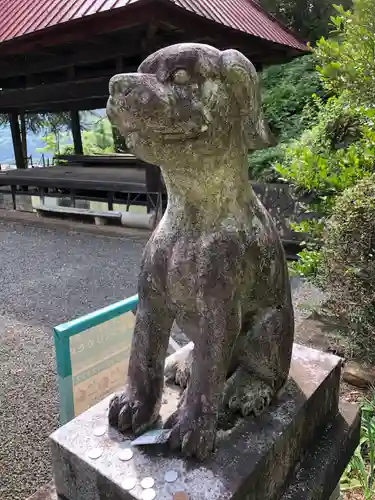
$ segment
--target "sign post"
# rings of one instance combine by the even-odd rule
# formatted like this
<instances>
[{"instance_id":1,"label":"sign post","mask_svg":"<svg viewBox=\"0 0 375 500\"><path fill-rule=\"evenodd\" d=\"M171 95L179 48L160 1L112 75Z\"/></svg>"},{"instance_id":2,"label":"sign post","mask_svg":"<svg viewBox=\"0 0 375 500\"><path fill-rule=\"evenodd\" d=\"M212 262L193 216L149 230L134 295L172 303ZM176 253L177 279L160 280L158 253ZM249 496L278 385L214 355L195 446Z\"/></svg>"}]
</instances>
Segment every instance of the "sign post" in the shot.
<instances>
[{"instance_id":1,"label":"sign post","mask_svg":"<svg viewBox=\"0 0 375 500\"><path fill-rule=\"evenodd\" d=\"M138 296L136 295L72 321L56 326L54 332L60 400L60 420L62 425L69 421L121 387L126 379L129 358L135 322L135 312L138 302Z\"/></svg>"},{"instance_id":2,"label":"sign post","mask_svg":"<svg viewBox=\"0 0 375 500\"><path fill-rule=\"evenodd\" d=\"M123 386L126 379L135 322L135 314L138 303L138 294L79 318L54 327L54 339L56 352L57 368L60 402L60 422L62 426ZM168 354L174 353L180 346L170 337Z\"/></svg>"}]
</instances>

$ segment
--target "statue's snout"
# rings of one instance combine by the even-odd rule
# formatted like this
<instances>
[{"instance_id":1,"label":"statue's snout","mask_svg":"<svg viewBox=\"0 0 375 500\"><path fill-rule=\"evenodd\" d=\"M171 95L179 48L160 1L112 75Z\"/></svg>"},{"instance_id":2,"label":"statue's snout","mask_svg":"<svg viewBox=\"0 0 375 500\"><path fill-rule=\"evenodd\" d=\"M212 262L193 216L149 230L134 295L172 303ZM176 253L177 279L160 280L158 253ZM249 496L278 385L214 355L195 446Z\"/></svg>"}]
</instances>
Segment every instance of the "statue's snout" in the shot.
<instances>
[{"instance_id":1,"label":"statue's snout","mask_svg":"<svg viewBox=\"0 0 375 500\"><path fill-rule=\"evenodd\" d=\"M130 94L140 83L140 74L136 73L129 73L127 74L120 74L116 75L110 79L109 88L109 92L112 97L120 97L124 98Z\"/></svg>"}]
</instances>

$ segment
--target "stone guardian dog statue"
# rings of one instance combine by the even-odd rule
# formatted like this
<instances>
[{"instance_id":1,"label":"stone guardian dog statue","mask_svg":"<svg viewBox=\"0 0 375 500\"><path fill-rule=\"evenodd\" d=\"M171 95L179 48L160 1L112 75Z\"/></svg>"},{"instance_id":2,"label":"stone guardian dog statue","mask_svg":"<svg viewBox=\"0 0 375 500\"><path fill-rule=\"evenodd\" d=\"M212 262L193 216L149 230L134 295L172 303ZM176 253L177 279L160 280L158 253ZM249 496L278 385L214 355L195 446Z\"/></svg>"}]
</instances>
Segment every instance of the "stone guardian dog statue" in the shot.
<instances>
[{"instance_id":1,"label":"stone guardian dog statue","mask_svg":"<svg viewBox=\"0 0 375 500\"><path fill-rule=\"evenodd\" d=\"M111 121L126 138L129 148L136 156L149 163L160 165L168 192L168 205L163 217L144 249L139 280L139 303L125 391L111 400L108 421L122 432L130 428L138 435L154 424L159 415L164 379L164 366L170 332L174 320L194 343L194 348L186 351L184 362L187 387L177 410L165 425L172 429L170 444L187 455L203 461L214 449L219 407L223 404L245 416L257 415L267 407L286 382L290 366L294 329L293 311L288 273L284 251L271 217L255 195L248 179L248 151L269 145L268 129L262 116L257 74L249 60L235 50L220 51L210 46L198 44L180 44L165 48L148 57L140 66L137 73L117 75L111 79L107 112Z\"/></svg>"}]
</instances>

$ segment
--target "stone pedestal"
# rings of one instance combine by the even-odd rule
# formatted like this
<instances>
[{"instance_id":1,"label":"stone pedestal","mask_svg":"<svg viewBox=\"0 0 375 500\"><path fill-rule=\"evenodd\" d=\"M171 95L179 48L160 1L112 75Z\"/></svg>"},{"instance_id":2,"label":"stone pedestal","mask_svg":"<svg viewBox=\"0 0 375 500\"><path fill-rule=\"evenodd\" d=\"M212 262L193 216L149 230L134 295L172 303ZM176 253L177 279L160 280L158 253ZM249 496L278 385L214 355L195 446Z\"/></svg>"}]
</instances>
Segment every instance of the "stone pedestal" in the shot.
<instances>
[{"instance_id":1,"label":"stone pedestal","mask_svg":"<svg viewBox=\"0 0 375 500\"><path fill-rule=\"evenodd\" d=\"M58 495L65 500L142 500L141 479L151 476L155 481L156 500L172 500L176 492L185 492L191 500L326 500L330 498L350 457L359 441L359 418L357 408L351 405L339 406L340 358L295 344L289 382L279 400L260 417L234 420L219 432L217 450L211 459L201 464L189 461L168 452L166 446L133 447L133 459L122 462L117 454L131 436L123 436L113 429L108 429L102 437L94 436L94 429L107 423L108 398L56 431L51 437L55 484ZM162 413L163 420L177 404L177 389L166 388ZM128 477L136 478L136 486L130 491L124 490L124 480ZM178 472L178 479L172 483L165 482L165 473L172 470ZM102 455L96 460L89 458L89 451L98 447L102 448Z\"/></svg>"},{"instance_id":2,"label":"stone pedestal","mask_svg":"<svg viewBox=\"0 0 375 500\"><path fill-rule=\"evenodd\" d=\"M341 500L342 496L341 498L340 484L338 484L331 496L329 500Z\"/></svg>"}]
</instances>

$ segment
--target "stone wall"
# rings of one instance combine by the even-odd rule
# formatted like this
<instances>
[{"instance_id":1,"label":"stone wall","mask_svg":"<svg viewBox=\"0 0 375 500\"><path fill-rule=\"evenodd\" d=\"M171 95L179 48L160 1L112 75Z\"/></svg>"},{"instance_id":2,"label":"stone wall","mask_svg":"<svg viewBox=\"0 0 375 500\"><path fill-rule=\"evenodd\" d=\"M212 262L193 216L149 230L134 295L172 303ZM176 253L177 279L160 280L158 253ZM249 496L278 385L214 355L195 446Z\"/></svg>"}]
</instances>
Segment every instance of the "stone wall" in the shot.
<instances>
[{"instance_id":1,"label":"stone wall","mask_svg":"<svg viewBox=\"0 0 375 500\"><path fill-rule=\"evenodd\" d=\"M257 183L253 182L252 184L255 192L273 217L281 236L285 240L301 241L304 236L300 233L296 233L290 229L290 223L294 221L301 220L303 217L301 213L301 207L298 201L293 196L290 186L286 184L279 184L275 183L271 184L267 183Z\"/></svg>"}]
</instances>

